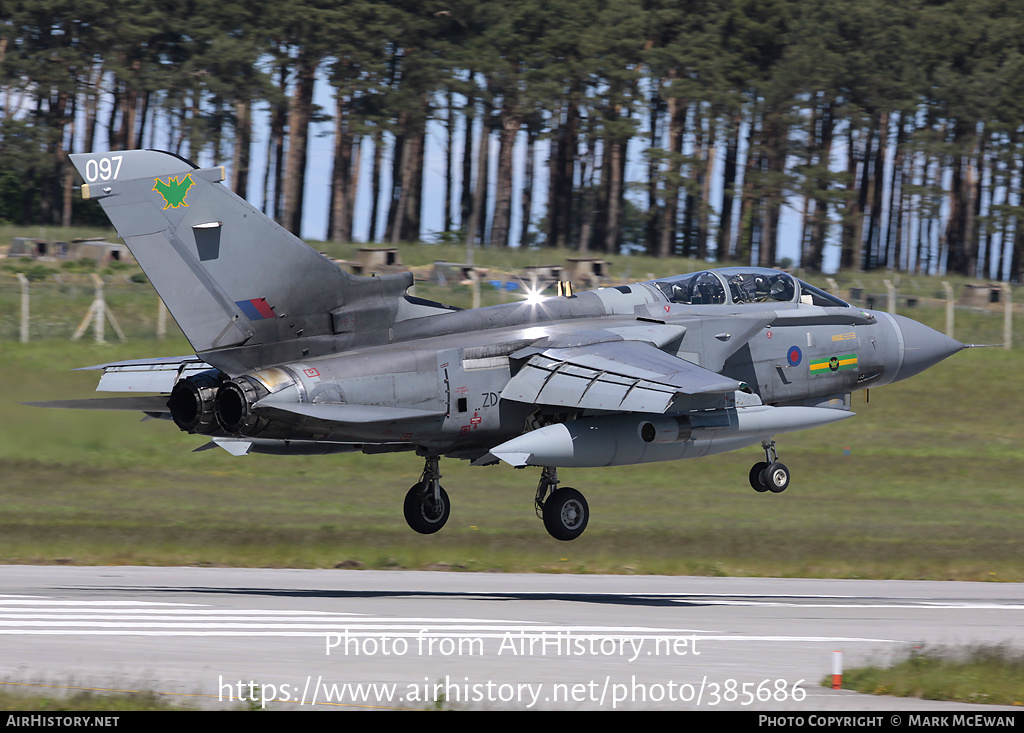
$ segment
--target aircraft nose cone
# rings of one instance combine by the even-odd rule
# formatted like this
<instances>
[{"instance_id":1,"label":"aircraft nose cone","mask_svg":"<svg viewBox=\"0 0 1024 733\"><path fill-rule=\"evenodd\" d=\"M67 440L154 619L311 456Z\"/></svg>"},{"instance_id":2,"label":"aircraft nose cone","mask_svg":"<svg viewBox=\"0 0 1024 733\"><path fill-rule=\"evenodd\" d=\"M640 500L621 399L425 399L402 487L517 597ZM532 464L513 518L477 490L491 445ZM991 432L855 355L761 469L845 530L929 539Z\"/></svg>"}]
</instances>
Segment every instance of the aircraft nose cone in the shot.
<instances>
[{"instance_id":1,"label":"aircraft nose cone","mask_svg":"<svg viewBox=\"0 0 1024 733\"><path fill-rule=\"evenodd\" d=\"M903 335L903 363L894 381L905 379L917 374L965 348L965 345L935 330L909 318L898 315L894 317Z\"/></svg>"}]
</instances>

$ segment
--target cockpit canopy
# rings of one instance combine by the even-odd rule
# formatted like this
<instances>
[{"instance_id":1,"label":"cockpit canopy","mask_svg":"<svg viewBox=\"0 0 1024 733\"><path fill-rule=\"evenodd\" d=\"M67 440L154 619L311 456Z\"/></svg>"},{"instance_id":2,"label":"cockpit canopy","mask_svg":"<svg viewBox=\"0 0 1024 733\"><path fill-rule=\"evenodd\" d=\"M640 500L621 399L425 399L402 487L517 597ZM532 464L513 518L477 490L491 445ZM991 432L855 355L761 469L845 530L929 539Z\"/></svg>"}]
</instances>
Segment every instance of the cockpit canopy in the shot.
<instances>
[{"instance_id":1,"label":"cockpit canopy","mask_svg":"<svg viewBox=\"0 0 1024 733\"><path fill-rule=\"evenodd\" d=\"M673 303L695 305L715 304L784 303L799 303L827 307L850 307L848 303L782 271L763 268L732 267L686 274L649 282Z\"/></svg>"}]
</instances>

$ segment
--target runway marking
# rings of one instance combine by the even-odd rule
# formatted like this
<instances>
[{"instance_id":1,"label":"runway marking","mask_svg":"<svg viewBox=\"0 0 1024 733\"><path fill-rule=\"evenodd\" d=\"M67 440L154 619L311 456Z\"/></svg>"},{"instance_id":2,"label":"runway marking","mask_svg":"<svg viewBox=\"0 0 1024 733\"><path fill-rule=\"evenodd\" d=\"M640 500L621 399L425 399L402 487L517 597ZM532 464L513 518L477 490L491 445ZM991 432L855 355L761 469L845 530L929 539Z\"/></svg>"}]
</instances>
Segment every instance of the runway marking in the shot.
<instances>
[{"instance_id":1,"label":"runway marking","mask_svg":"<svg viewBox=\"0 0 1024 733\"><path fill-rule=\"evenodd\" d=\"M729 641L836 642L887 642L893 640L855 637L835 637L749 636L723 633L713 629L587 625L564 625L507 619L485 619L456 617L377 617L344 612L293 610L213 609L194 604L157 603L140 601L71 601L9 596L0 600L0 636L118 636L201 637L315 637L343 633L350 638L371 639L385 634L390 638L469 638L485 640L502 640L514 633L517 638L538 639L561 635L589 636L607 639L652 639L687 636L702 640Z\"/></svg>"},{"instance_id":2,"label":"runway marking","mask_svg":"<svg viewBox=\"0 0 1024 733\"><path fill-rule=\"evenodd\" d=\"M26 605L31 604L43 606L169 606L199 606L199 604L135 601L78 601L44 600L45 597L29 596L22 597L4 596L10 600L0 600L0 607L7 605Z\"/></svg>"},{"instance_id":3,"label":"runway marking","mask_svg":"<svg viewBox=\"0 0 1024 733\"><path fill-rule=\"evenodd\" d=\"M1024 604L1013 603L1001 604L988 602L988 603L929 601L910 602L854 603L791 603L775 601L771 602L766 601L725 600L702 599L698 602L708 605L737 606L818 608L860 608L869 609L874 608L915 609L930 608L938 610L960 610L964 609L979 610L989 609L1002 610L1024 610ZM693 603L693 599L676 599L678 603Z\"/></svg>"},{"instance_id":4,"label":"runway marking","mask_svg":"<svg viewBox=\"0 0 1024 733\"><path fill-rule=\"evenodd\" d=\"M343 633L355 639L385 635L396 638L436 637L455 638L501 639L512 633L534 639L558 634L587 635L610 639L692 636L703 641L736 641L829 643L852 642L896 643L906 641L871 637L803 636L730 634L714 628L702 628L562 625L510 619L487 619L456 617L385 617L317 610L216 609L201 604L119 600L70 601L34 596L0 596L0 635L7 636L162 636L225 637L258 635L265 637L312 637ZM1005 603L894 599L892 603L871 599L861 603L857 596L745 596L734 594L621 594L612 595L667 598L680 603L697 603L715 605L808 608L869 608L950 610L955 609L1022 610L1024 605L1014 601ZM848 598L852 603L805 603L809 600L822 601Z\"/></svg>"}]
</instances>

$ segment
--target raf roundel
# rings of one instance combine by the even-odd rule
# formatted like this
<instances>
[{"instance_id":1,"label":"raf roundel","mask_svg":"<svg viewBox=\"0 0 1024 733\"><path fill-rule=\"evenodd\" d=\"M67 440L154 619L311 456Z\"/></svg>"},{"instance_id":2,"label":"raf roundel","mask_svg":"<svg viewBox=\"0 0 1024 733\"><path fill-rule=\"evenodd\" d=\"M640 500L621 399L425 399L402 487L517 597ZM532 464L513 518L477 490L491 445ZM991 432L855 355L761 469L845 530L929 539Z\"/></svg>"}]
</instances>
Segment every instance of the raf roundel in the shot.
<instances>
[{"instance_id":1,"label":"raf roundel","mask_svg":"<svg viewBox=\"0 0 1024 733\"><path fill-rule=\"evenodd\" d=\"M787 360L789 365L794 367L800 365L802 358L802 353L798 346L791 346L787 353Z\"/></svg>"}]
</instances>

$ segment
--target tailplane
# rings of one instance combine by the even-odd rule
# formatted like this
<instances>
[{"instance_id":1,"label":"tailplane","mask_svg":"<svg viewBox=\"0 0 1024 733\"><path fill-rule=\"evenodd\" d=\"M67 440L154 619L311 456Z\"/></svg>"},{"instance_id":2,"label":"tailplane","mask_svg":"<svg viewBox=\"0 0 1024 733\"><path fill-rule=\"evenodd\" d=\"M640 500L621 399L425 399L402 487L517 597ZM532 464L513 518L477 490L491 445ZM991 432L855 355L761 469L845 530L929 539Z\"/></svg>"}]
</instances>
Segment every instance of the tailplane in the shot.
<instances>
[{"instance_id":1,"label":"tailplane","mask_svg":"<svg viewBox=\"0 0 1024 733\"><path fill-rule=\"evenodd\" d=\"M362 278L348 274L224 186L224 168L200 168L173 154L150 150L70 155L72 162L84 179L83 198L97 199L197 353L225 350L242 353L221 360L238 369L321 354L358 344L355 328L357 317L363 329L385 330L393 323L400 297L412 282L408 274L379 278Z\"/></svg>"}]
</instances>

